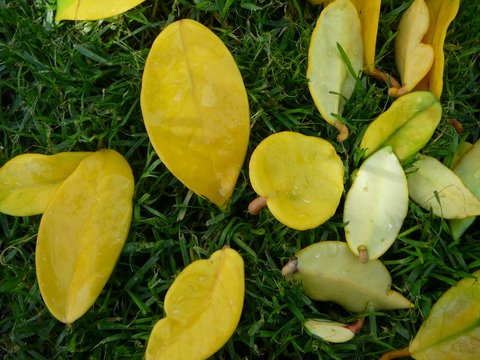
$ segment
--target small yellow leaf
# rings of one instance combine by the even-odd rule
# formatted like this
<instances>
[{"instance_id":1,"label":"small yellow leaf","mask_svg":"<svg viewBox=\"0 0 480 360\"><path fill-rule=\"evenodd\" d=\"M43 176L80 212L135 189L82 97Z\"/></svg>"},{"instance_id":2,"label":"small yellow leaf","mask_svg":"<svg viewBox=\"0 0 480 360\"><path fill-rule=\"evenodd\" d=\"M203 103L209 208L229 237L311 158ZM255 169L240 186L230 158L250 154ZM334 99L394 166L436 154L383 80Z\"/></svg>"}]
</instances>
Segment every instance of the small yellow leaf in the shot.
<instances>
[{"instance_id":1,"label":"small yellow leaf","mask_svg":"<svg viewBox=\"0 0 480 360\"><path fill-rule=\"evenodd\" d=\"M68 20L96 20L111 17L127 11L143 2L145 0L100 0L102 1L94 0L57 0L57 7L55 21Z\"/></svg>"},{"instance_id":2,"label":"small yellow leaf","mask_svg":"<svg viewBox=\"0 0 480 360\"><path fill-rule=\"evenodd\" d=\"M230 248L225 248L212 254L209 259L195 261L188 266L178 275L165 296L164 308L166 316L155 324L147 344L146 360L174 359L179 360L199 360L206 359L220 349L228 340L236 329L241 315L245 290L244 286L244 266L242 257L234 250Z\"/></svg>"},{"instance_id":3,"label":"small yellow leaf","mask_svg":"<svg viewBox=\"0 0 480 360\"><path fill-rule=\"evenodd\" d=\"M167 167L181 182L195 193L206 197L218 206L224 205L232 194L244 160L247 148L250 128L248 99L241 75L231 54L219 38L206 27L193 20L180 20L166 27L155 40L148 56L143 75L141 95L141 107L148 135L156 152Z\"/></svg>"},{"instance_id":4,"label":"small yellow leaf","mask_svg":"<svg viewBox=\"0 0 480 360\"><path fill-rule=\"evenodd\" d=\"M476 271L472 277L464 278L444 293L434 305L427 318L410 344L409 349L412 357L417 360L449 360L453 359L470 360L480 360L480 280L480 271Z\"/></svg>"},{"instance_id":5,"label":"small yellow leaf","mask_svg":"<svg viewBox=\"0 0 480 360\"><path fill-rule=\"evenodd\" d=\"M423 92L413 92L402 97L394 101L388 110L383 113L369 125L361 141L360 147L365 150L365 156L369 156L377 150L385 146L391 146L398 158L402 162L418 152L422 148L427 144L441 119L442 109L441 105L437 99L429 92L421 91Z\"/></svg>"},{"instance_id":6,"label":"small yellow leaf","mask_svg":"<svg viewBox=\"0 0 480 360\"><path fill-rule=\"evenodd\" d=\"M348 0L335 0L323 9L311 37L311 42L309 47L307 77L309 81L309 89L316 106L324 119L340 131L338 140L343 142L348 136L348 128L332 114L342 115L345 103L345 99L349 99L353 92L356 81L355 77L363 69L363 50L360 20L355 6ZM346 54L355 74L351 74L338 48L339 44Z\"/></svg>"},{"instance_id":7,"label":"small yellow leaf","mask_svg":"<svg viewBox=\"0 0 480 360\"><path fill-rule=\"evenodd\" d=\"M399 96L412 91L415 87L425 76L429 71L432 66L434 58L434 50L432 46L424 42L423 38L427 32L429 25L429 12L424 0L415 0L406 11L403 15L399 24L397 37L395 40L395 59L402 83L402 88L398 89L394 88L390 88L390 95L395 96Z\"/></svg>"},{"instance_id":8,"label":"small yellow leaf","mask_svg":"<svg viewBox=\"0 0 480 360\"><path fill-rule=\"evenodd\" d=\"M83 159L76 169L60 186L51 199L41 219L36 246L36 267L38 283L42 297L53 316L64 323L72 323L80 317L93 305L108 279L126 240L131 221L134 180L130 166L120 154L112 150L101 150Z\"/></svg>"},{"instance_id":9,"label":"small yellow leaf","mask_svg":"<svg viewBox=\"0 0 480 360\"><path fill-rule=\"evenodd\" d=\"M81 160L92 153L86 152L66 152L53 155L27 154L19 155L7 162L4 166L0 168L0 212L15 216L26 216L42 214L51 198L57 189L61 184L77 167Z\"/></svg>"},{"instance_id":10,"label":"small yellow leaf","mask_svg":"<svg viewBox=\"0 0 480 360\"><path fill-rule=\"evenodd\" d=\"M422 154L419 159L412 166L408 180L409 195L414 201L426 210L431 210L437 216L447 219L463 218L480 215L480 199L476 198L457 175L436 159Z\"/></svg>"},{"instance_id":11,"label":"small yellow leaf","mask_svg":"<svg viewBox=\"0 0 480 360\"><path fill-rule=\"evenodd\" d=\"M301 283L305 294L312 299L322 301L332 301L339 304L349 311L356 312L362 312L368 310L386 310L410 308L412 304L398 292L391 290L391 277L385 266L377 259L363 263L351 252L346 243L338 241L321 241L303 249L296 254L296 270L290 276Z\"/></svg>"},{"instance_id":12,"label":"small yellow leaf","mask_svg":"<svg viewBox=\"0 0 480 360\"><path fill-rule=\"evenodd\" d=\"M341 323L320 319L307 319L303 325L306 330L312 335L322 339L322 340L333 343L342 343L346 342L350 340L355 336L355 332L354 332L348 328L348 325Z\"/></svg>"},{"instance_id":13,"label":"small yellow leaf","mask_svg":"<svg viewBox=\"0 0 480 360\"><path fill-rule=\"evenodd\" d=\"M289 227L299 230L315 228L329 219L334 213L339 204L343 189L343 179L344 167L340 158L331 144L323 139L292 132L281 132L272 135L262 141L253 152L249 167L249 175L252 186L259 195L265 197L268 208L277 220Z\"/></svg>"},{"instance_id":14,"label":"small yellow leaf","mask_svg":"<svg viewBox=\"0 0 480 360\"><path fill-rule=\"evenodd\" d=\"M443 49L448 27L455 17L459 8L460 0L425 0L429 13L430 18L428 30L423 40L425 43L430 44L433 48L435 56L431 69L419 85L418 83L417 89L422 90L429 90L439 99L442 93L443 85L444 57Z\"/></svg>"}]
</instances>

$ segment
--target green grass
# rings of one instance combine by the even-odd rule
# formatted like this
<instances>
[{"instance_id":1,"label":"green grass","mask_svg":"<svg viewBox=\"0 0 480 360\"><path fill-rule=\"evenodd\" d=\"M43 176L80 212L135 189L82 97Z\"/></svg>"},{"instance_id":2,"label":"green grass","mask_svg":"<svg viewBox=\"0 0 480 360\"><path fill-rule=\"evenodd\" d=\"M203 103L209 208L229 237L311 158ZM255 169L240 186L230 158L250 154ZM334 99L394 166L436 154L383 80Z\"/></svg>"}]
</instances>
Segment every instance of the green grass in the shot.
<instances>
[{"instance_id":1,"label":"green grass","mask_svg":"<svg viewBox=\"0 0 480 360\"><path fill-rule=\"evenodd\" d=\"M113 274L93 307L71 326L65 326L50 315L40 296L35 274L34 251L40 217L14 217L0 214L0 356L7 359L141 359L152 327L163 315L163 299L176 274L191 262L227 245L240 251L246 266L246 293L244 309L238 328L231 339L213 358L218 359L374 359L387 350L407 346L438 297L450 286L480 267L480 233L478 220L459 242L452 241L446 221L435 217L412 203L399 237L393 246L382 258L393 276L393 287L409 298L416 306L410 310L366 313L366 326L353 340L344 344L329 344L311 337L302 331L302 320L313 317L327 317L333 320L352 321L356 316L333 304L315 302L304 296L300 287L284 280L279 270L297 250L320 240L343 240L342 203L331 220L314 230L300 232L283 227L266 209L257 217L246 215L246 206L255 196L248 180L248 158L260 141L274 132L289 130L322 137L334 144L346 167L346 187L350 184L349 175L360 163L358 144L369 122L390 106L386 85L363 76L343 115L351 130L351 137L341 145L336 142L337 131L322 120L310 97L305 76L309 38L321 9L301 0L177 1L149 0L127 13L103 21L54 23L55 0L0 0L0 165L17 155L25 153L49 154L64 151L92 151L105 147L115 149L127 158L135 175L134 215L129 236ZM249 97L251 117L251 137L247 156L230 205L223 211L188 191L164 166L151 147L143 123L139 102L142 72L152 41L168 23L181 18L193 18L208 26L222 39L233 54L242 74ZM448 162L459 143L466 140L474 143L480 136L480 73L478 64L480 23L480 2L462 1L459 14L449 29L445 47L446 64L444 90L441 101L444 111L441 123L423 152ZM408 4L399 0L382 1L382 11L377 44L377 62L382 69L395 74L392 40L401 13ZM458 135L448 122L454 117L464 125L464 131Z\"/></svg>"}]
</instances>

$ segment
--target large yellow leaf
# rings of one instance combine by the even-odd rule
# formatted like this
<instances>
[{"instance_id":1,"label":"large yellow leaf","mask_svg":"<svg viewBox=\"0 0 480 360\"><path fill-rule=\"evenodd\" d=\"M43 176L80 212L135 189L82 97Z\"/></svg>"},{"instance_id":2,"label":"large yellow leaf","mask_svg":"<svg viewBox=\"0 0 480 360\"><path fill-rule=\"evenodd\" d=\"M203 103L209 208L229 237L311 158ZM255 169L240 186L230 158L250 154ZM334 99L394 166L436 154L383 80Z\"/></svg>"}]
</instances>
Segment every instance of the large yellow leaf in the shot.
<instances>
[{"instance_id":1,"label":"large yellow leaf","mask_svg":"<svg viewBox=\"0 0 480 360\"><path fill-rule=\"evenodd\" d=\"M141 106L147 132L156 152L171 172L192 191L209 199L214 203L220 206L226 203L232 193L245 157L249 135L249 109L247 96L241 75L231 54L219 38L206 27L193 20L181 20L170 25L163 30L153 44L144 69L141 94Z\"/></svg>"},{"instance_id":2,"label":"large yellow leaf","mask_svg":"<svg viewBox=\"0 0 480 360\"><path fill-rule=\"evenodd\" d=\"M345 100L351 98L356 82L355 76L363 69L363 51L361 25L356 8L349 0L335 0L327 6L321 13L311 37L311 42L309 47L307 77L309 81L309 89L316 106L324 119L329 123L335 126L340 132L337 140L342 141L348 137L348 128L332 114L341 115L345 104ZM339 50L338 45L342 48L347 56L353 70L354 76L349 70L345 60Z\"/></svg>"},{"instance_id":3,"label":"large yellow leaf","mask_svg":"<svg viewBox=\"0 0 480 360\"><path fill-rule=\"evenodd\" d=\"M57 0L57 7L55 21L68 20L94 20L108 18L122 13L136 6L145 0Z\"/></svg>"},{"instance_id":4,"label":"large yellow leaf","mask_svg":"<svg viewBox=\"0 0 480 360\"><path fill-rule=\"evenodd\" d=\"M357 255L359 246L366 247L370 259L376 259L385 253L395 240L406 216L409 202L407 180L403 168L390 147L385 147L371 155L360 167L348 192L345 201L344 216L346 240L352 252Z\"/></svg>"},{"instance_id":5,"label":"large yellow leaf","mask_svg":"<svg viewBox=\"0 0 480 360\"><path fill-rule=\"evenodd\" d=\"M413 358L419 360L449 360L453 359L470 360L480 360L480 271L476 271L473 276L459 281L457 285L452 287L443 294L432 308L428 316L410 345L409 350Z\"/></svg>"},{"instance_id":6,"label":"large yellow leaf","mask_svg":"<svg viewBox=\"0 0 480 360\"><path fill-rule=\"evenodd\" d=\"M268 207L272 214L281 222L287 226L299 230L303 230L317 227L333 216L338 206L343 190L343 179L344 167L340 158L331 144L323 139L292 132L281 132L272 135L263 140L253 152L249 166L249 173L251 184L257 194L265 198Z\"/></svg>"},{"instance_id":7,"label":"large yellow leaf","mask_svg":"<svg viewBox=\"0 0 480 360\"><path fill-rule=\"evenodd\" d=\"M441 119L442 109L441 105L437 99L429 92L421 91L423 92L413 92L404 96L394 101L388 110L383 113L369 125L361 141L360 147L365 150L365 155L368 156L377 150L385 146L391 146L400 161L403 161L415 154L429 141Z\"/></svg>"},{"instance_id":8,"label":"large yellow leaf","mask_svg":"<svg viewBox=\"0 0 480 360\"><path fill-rule=\"evenodd\" d=\"M182 360L206 359L220 349L228 340L236 329L241 315L245 290L243 258L232 248L225 248L212 254L209 259L195 261L188 266L178 275L165 296L164 307L166 317L156 323L149 338L145 358L149 360L171 359Z\"/></svg>"},{"instance_id":9,"label":"large yellow leaf","mask_svg":"<svg viewBox=\"0 0 480 360\"><path fill-rule=\"evenodd\" d=\"M408 177L408 182L409 194L413 201L425 209L430 210L437 216L447 219L457 219L480 215L480 200L467 188L459 177L451 170L436 159L428 156L422 155L413 165L410 169L411 173Z\"/></svg>"},{"instance_id":10,"label":"large yellow leaf","mask_svg":"<svg viewBox=\"0 0 480 360\"><path fill-rule=\"evenodd\" d=\"M322 301L332 301L339 304L349 311L358 312L369 310L385 310L409 308L413 305L398 292L391 290L391 278L389 272L380 260L373 260L363 263L351 252L346 243L338 241L321 241L305 248L298 252L293 260L294 269L288 263L282 272L286 275L302 283L305 294L312 299Z\"/></svg>"},{"instance_id":11,"label":"large yellow leaf","mask_svg":"<svg viewBox=\"0 0 480 360\"><path fill-rule=\"evenodd\" d=\"M431 91L439 99L442 93L443 85L444 57L444 53L443 49L448 27L455 17L459 8L460 0L425 0L429 13L430 18L428 30L423 40L425 43L430 44L433 48L435 56L431 69L421 82L418 84L417 89L422 89Z\"/></svg>"},{"instance_id":12,"label":"large yellow leaf","mask_svg":"<svg viewBox=\"0 0 480 360\"><path fill-rule=\"evenodd\" d=\"M43 213L50 199L60 185L77 167L81 160L92 153L85 152L66 152L53 155L29 154L25 154L17 156L9 161L0 168L0 212L16 216L27 216L41 214Z\"/></svg>"},{"instance_id":13,"label":"large yellow leaf","mask_svg":"<svg viewBox=\"0 0 480 360\"><path fill-rule=\"evenodd\" d=\"M397 36L395 40L395 59L402 83L401 89L391 88L389 92L391 96L399 96L412 91L417 84L422 80L429 71L432 66L434 58L434 48L429 44L425 43L423 39L429 27L429 12L424 0L415 0L402 16L399 24Z\"/></svg>"},{"instance_id":14,"label":"large yellow leaf","mask_svg":"<svg viewBox=\"0 0 480 360\"><path fill-rule=\"evenodd\" d=\"M37 277L41 294L50 312L59 320L65 323L72 323L86 312L94 303L108 279L126 240L131 220L134 183L132 172L126 160L118 153L112 150L101 150L83 159L77 168L61 185L51 199L42 217L38 234L36 249L36 263Z\"/></svg>"}]
</instances>

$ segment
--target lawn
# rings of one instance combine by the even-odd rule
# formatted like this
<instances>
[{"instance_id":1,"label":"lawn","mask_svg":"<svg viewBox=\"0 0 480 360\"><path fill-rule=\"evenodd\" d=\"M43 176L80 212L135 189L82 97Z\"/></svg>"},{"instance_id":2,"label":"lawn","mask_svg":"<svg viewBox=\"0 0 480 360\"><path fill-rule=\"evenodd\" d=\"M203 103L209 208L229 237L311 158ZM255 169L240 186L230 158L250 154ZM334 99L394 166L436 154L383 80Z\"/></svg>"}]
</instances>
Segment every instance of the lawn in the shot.
<instances>
[{"instance_id":1,"label":"lawn","mask_svg":"<svg viewBox=\"0 0 480 360\"><path fill-rule=\"evenodd\" d=\"M249 182L248 161L255 147L268 135L287 130L324 138L333 145L345 164L345 189L350 188L352 172L361 164L360 140L369 123L392 104L387 85L363 74L343 114L352 135L342 144L336 140L337 130L323 120L312 101L306 79L307 58L310 36L321 9L303 0L209 0L148 0L126 13L100 21L54 21L55 0L0 0L0 166L17 155L28 153L52 154L65 151L93 151L103 148L115 149L128 160L135 178L134 209L129 235L114 271L94 306L69 327L53 318L41 298L35 274L35 244L41 216L17 217L0 214L0 356L5 359L142 359L153 324L164 316L162 299L178 273L187 265L227 245L241 253L245 263L246 294L242 316L235 334L212 359L374 359L390 349L406 347L442 293L480 267L480 224L478 220L458 242L453 240L446 220L436 217L410 200L407 217L393 246L381 258L392 275L393 287L413 302L414 309L365 313L365 325L354 339L342 344L332 344L311 337L301 328L304 319L321 317L343 322L353 322L357 316L334 304L312 301L304 295L301 286L285 280L280 271L295 251L322 240L344 240L343 200L332 218L314 230L295 231L279 223L267 209L252 217L245 209L256 196ZM251 131L247 155L231 201L224 210L191 192L169 172L151 147L139 108L142 73L150 47L158 34L168 23L185 18L195 19L210 28L231 51L243 77L250 105ZM476 142L480 136L480 2L462 0L458 14L448 30L446 41L442 120L423 152L449 164L460 142ZM400 16L411 1L383 0L377 41L376 66L397 76L392 43ZM451 124L453 118L464 126L459 134Z\"/></svg>"}]
</instances>

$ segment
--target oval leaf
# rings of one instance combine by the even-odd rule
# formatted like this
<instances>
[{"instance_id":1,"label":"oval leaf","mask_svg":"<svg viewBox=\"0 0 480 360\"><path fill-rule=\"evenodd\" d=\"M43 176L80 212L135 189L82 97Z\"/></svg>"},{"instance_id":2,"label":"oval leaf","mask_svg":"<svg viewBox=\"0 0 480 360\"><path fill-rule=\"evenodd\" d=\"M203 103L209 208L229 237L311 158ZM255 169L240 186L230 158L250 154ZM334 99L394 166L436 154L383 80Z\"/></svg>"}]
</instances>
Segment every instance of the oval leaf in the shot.
<instances>
[{"instance_id":1,"label":"oval leaf","mask_svg":"<svg viewBox=\"0 0 480 360\"><path fill-rule=\"evenodd\" d=\"M447 219L463 218L480 215L480 200L468 190L459 177L452 171L436 159L428 156L421 155L419 159L413 165L409 172L408 180L409 194L413 201L425 209L430 210L437 216Z\"/></svg>"},{"instance_id":2,"label":"oval leaf","mask_svg":"<svg viewBox=\"0 0 480 360\"><path fill-rule=\"evenodd\" d=\"M243 258L234 250L227 247L212 254L208 260L197 260L185 268L177 277L169 289L165 297L164 308L166 317L157 322L148 341L146 355L146 360L175 359L206 359L220 349L229 339L237 327L243 307L244 291L244 271Z\"/></svg>"},{"instance_id":3,"label":"oval leaf","mask_svg":"<svg viewBox=\"0 0 480 360\"><path fill-rule=\"evenodd\" d=\"M355 336L355 332L349 329L348 325L341 323L320 319L309 319L304 322L304 326L307 331L312 335L322 339L328 342L337 343L341 343L346 342L350 340Z\"/></svg>"},{"instance_id":4,"label":"oval leaf","mask_svg":"<svg viewBox=\"0 0 480 360\"><path fill-rule=\"evenodd\" d=\"M388 110L382 114L369 125L361 141L360 147L365 150L365 156L368 156L380 148L387 146L391 146L398 158L402 162L418 152L422 148L427 144L434 132L441 118L442 108L438 100L429 92L412 92L394 101Z\"/></svg>"},{"instance_id":5,"label":"oval leaf","mask_svg":"<svg viewBox=\"0 0 480 360\"><path fill-rule=\"evenodd\" d=\"M391 290L391 277L385 266L378 260L373 260L363 263L350 251L346 243L337 241L323 241L307 247L296 254L296 270L288 276L302 283L303 289L306 295L315 300L336 302L349 311L360 312L371 309L378 310L405 309L413 305L398 292Z\"/></svg>"},{"instance_id":6,"label":"oval leaf","mask_svg":"<svg viewBox=\"0 0 480 360\"><path fill-rule=\"evenodd\" d=\"M397 36L395 40L395 59L402 83L401 89L391 88L389 93L393 96L399 96L409 92L426 76L432 66L434 58L434 51L431 45L424 43L424 37L429 27L429 12L424 0L415 0L402 16L399 24Z\"/></svg>"},{"instance_id":7,"label":"oval leaf","mask_svg":"<svg viewBox=\"0 0 480 360\"><path fill-rule=\"evenodd\" d=\"M327 6L321 13L311 37L311 42L309 47L307 77L309 81L309 89L316 106L324 119L329 123L335 126L340 132L338 139L343 142L348 136L348 128L332 114L342 115L345 102L352 95L356 81L356 77L363 67L363 50L360 20L356 9L349 0L335 0ZM337 46L342 48L348 59L344 59ZM349 71L349 64L353 70L354 74Z\"/></svg>"},{"instance_id":8,"label":"oval leaf","mask_svg":"<svg viewBox=\"0 0 480 360\"><path fill-rule=\"evenodd\" d=\"M293 132L281 132L270 136L262 141L253 152L249 166L249 175L252 186L257 193L267 199L267 206L274 216L285 225L294 229L303 230L317 227L329 219L336 212L343 190L343 177L344 169L342 161L331 144L320 138L308 136Z\"/></svg>"},{"instance_id":9,"label":"oval leaf","mask_svg":"<svg viewBox=\"0 0 480 360\"><path fill-rule=\"evenodd\" d=\"M94 303L108 279L126 240L131 220L134 183L132 172L126 160L114 150L100 150L84 159L73 173L65 180L52 197L42 217L38 234L36 249L36 271L41 294L48 308L55 318L65 323L71 323L84 314Z\"/></svg>"},{"instance_id":10,"label":"oval leaf","mask_svg":"<svg viewBox=\"0 0 480 360\"><path fill-rule=\"evenodd\" d=\"M57 0L57 7L55 21L68 20L96 20L111 17L122 13L136 6L145 0L104 0L100 1L94 0Z\"/></svg>"},{"instance_id":11,"label":"oval leaf","mask_svg":"<svg viewBox=\"0 0 480 360\"><path fill-rule=\"evenodd\" d=\"M66 152L53 155L29 154L25 154L17 156L6 163L0 170L0 212L15 216L26 216L42 214L51 198L61 184L77 167L81 160L92 153L86 152Z\"/></svg>"},{"instance_id":12,"label":"oval leaf","mask_svg":"<svg viewBox=\"0 0 480 360\"><path fill-rule=\"evenodd\" d=\"M359 169L350 189L347 194L345 202L344 216L346 240L352 252L357 255L359 246L367 246L369 259L376 259L385 253L395 240L407 214L409 197L406 177L404 171L397 158L390 147L385 147L375 153L365 161Z\"/></svg>"},{"instance_id":13,"label":"oval leaf","mask_svg":"<svg viewBox=\"0 0 480 360\"><path fill-rule=\"evenodd\" d=\"M196 193L206 197L214 203L220 206L226 203L233 191L243 163L247 148L249 135L249 109L247 96L241 75L232 56L221 40L206 27L193 20L181 20L170 25L162 31L155 41L146 62L142 83L141 98L141 106L147 132L156 152L171 172L186 186Z\"/></svg>"},{"instance_id":14,"label":"oval leaf","mask_svg":"<svg viewBox=\"0 0 480 360\"><path fill-rule=\"evenodd\" d=\"M432 308L427 318L419 330L409 347L412 357L418 360L427 360L431 359L440 360L460 359L465 360L475 360L480 358L480 271L476 271L472 277L463 279L444 293Z\"/></svg>"}]
</instances>

